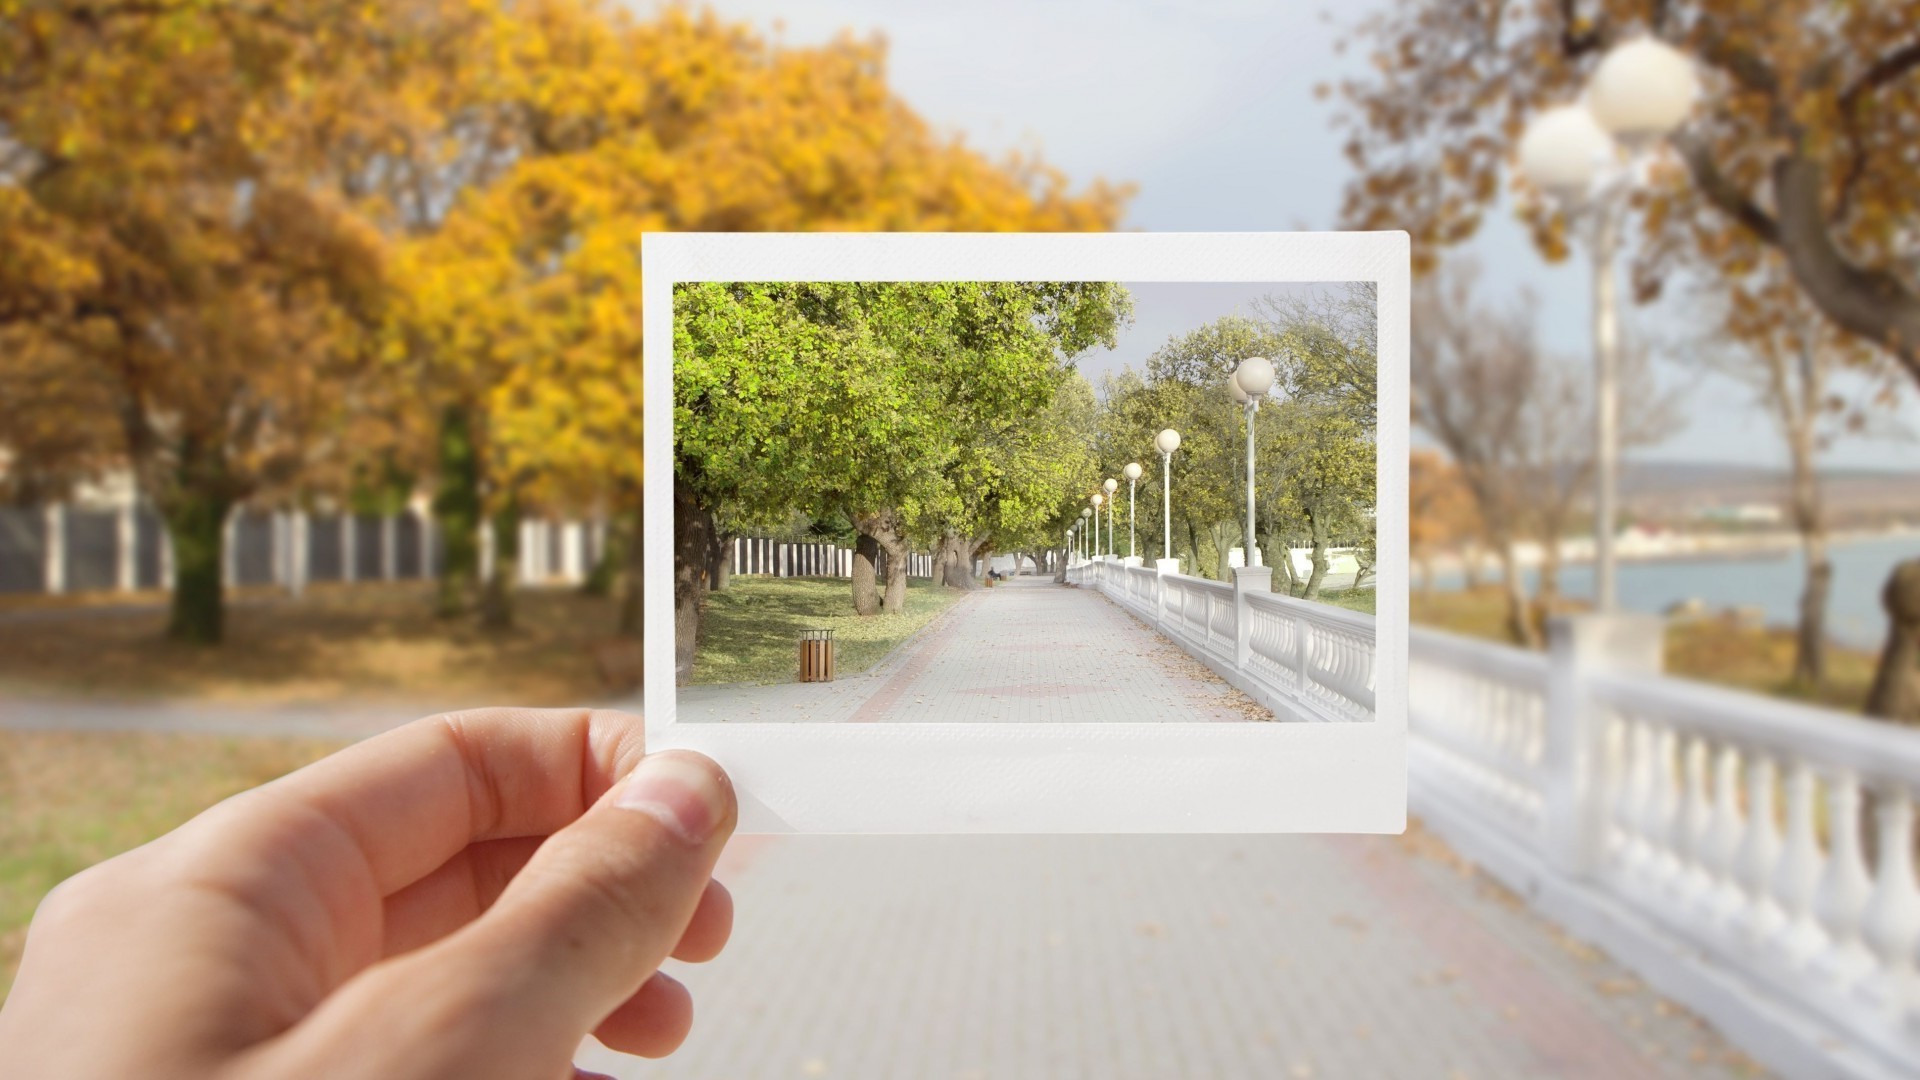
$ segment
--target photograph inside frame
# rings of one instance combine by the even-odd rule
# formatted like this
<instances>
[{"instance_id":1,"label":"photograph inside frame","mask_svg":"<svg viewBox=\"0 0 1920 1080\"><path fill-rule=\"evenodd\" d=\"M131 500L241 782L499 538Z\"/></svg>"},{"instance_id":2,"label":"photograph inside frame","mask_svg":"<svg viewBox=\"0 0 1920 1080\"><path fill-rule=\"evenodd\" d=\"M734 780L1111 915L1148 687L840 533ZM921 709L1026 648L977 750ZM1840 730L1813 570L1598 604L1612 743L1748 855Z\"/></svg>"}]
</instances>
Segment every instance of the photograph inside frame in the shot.
<instances>
[{"instance_id":1,"label":"photograph inside frame","mask_svg":"<svg viewBox=\"0 0 1920 1080\"><path fill-rule=\"evenodd\" d=\"M855 281L678 283L673 287L674 621L678 720L696 723L1055 723L1362 722L1374 719L1378 351L1377 291L1374 282Z\"/></svg>"}]
</instances>

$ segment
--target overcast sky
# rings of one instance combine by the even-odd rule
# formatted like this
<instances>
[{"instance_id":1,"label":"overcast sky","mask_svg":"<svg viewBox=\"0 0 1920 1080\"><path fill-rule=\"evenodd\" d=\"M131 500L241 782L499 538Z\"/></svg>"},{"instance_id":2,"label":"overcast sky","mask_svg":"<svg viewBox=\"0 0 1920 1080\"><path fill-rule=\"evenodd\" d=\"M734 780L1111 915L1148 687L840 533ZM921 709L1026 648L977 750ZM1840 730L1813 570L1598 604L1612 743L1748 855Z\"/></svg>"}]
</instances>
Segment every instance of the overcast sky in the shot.
<instances>
[{"instance_id":1,"label":"overcast sky","mask_svg":"<svg viewBox=\"0 0 1920 1080\"><path fill-rule=\"evenodd\" d=\"M1332 106L1314 99L1313 88L1353 71L1355 59L1335 53L1341 27L1361 19L1379 0L1341 0L1337 24L1323 16L1324 0L1209 0L1205 4L1166 0L811 0L710 0L718 12L758 24L795 44L822 42L845 30L883 33L890 45L890 83L923 116L985 150L1037 149L1078 183L1098 177L1140 186L1124 225L1151 231L1333 228L1349 171L1330 122ZM1739 463L1784 462L1780 441L1744 386L1700 373L1680 357L1667 357L1658 368L1662 382L1685 394L1691 427L1645 457ZM1539 297L1544 346L1578 356L1590 355L1588 275L1579 257L1557 267L1542 262L1518 227L1497 216L1473 244L1491 294L1530 286ZM1920 468L1920 443L1844 441L1827 458L1831 464ZM1143 302L1121 358L1145 357L1181 320ZM1664 338L1684 312L1671 300L1663 308L1631 310L1630 318L1645 328L1665 322ZM1920 413L1910 393L1900 407L1911 423ZM1170 292L1167 312L1188 310ZM1088 366L1095 375L1107 365L1095 357Z\"/></svg>"}]
</instances>

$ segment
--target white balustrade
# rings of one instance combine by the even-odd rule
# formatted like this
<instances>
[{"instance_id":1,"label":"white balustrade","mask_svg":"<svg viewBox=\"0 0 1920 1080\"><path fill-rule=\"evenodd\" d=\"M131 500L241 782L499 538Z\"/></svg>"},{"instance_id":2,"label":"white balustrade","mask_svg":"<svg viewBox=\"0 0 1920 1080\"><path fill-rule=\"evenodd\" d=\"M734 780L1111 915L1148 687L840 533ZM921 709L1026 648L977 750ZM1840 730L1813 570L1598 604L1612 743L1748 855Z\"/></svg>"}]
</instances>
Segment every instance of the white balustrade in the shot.
<instances>
[{"instance_id":1,"label":"white balustrade","mask_svg":"<svg viewBox=\"0 0 1920 1080\"><path fill-rule=\"evenodd\" d=\"M1096 588L1285 720L1372 721L1374 706L1375 621L1370 616L1269 592L1258 574L1249 580L1259 587L1210 580L1133 565L1112 556L1071 565L1067 573L1068 583ZM1247 637L1245 653L1239 649L1243 632Z\"/></svg>"},{"instance_id":2,"label":"white balustrade","mask_svg":"<svg viewBox=\"0 0 1920 1080\"><path fill-rule=\"evenodd\" d=\"M1917 730L1638 671L1595 668L1576 679L1579 708L1544 710L1554 672L1548 657L1417 628L1411 635L1410 796L1413 811L1488 869L1643 968L1666 993L1693 1004L1785 1073L1867 1077L1912 1075L1920 1056L1920 883L1915 877L1916 803L1920 798L1920 734ZM1541 800L1558 792L1591 806L1599 855L1589 866L1555 857L1556 833L1539 827ZM1548 761L1533 748L1583 711L1602 720L1584 783L1564 761Z\"/></svg>"}]
</instances>

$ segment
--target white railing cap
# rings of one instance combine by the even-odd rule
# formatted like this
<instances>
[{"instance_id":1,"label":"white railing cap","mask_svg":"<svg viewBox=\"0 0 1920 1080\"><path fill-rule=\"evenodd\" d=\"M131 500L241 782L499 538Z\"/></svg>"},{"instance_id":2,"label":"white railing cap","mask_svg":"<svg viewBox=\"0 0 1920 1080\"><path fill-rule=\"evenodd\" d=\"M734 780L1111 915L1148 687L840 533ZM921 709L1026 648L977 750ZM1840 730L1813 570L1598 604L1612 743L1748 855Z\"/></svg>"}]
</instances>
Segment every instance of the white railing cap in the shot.
<instances>
[{"instance_id":1,"label":"white railing cap","mask_svg":"<svg viewBox=\"0 0 1920 1080\"><path fill-rule=\"evenodd\" d=\"M1253 592L1248 597L1251 606L1268 608L1324 625L1365 633L1373 633L1376 627L1376 618L1363 613L1280 594Z\"/></svg>"},{"instance_id":2,"label":"white railing cap","mask_svg":"<svg viewBox=\"0 0 1920 1080\"><path fill-rule=\"evenodd\" d=\"M1847 769L1871 780L1889 781L1920 790L1920 731L1895 724L1666 676L1595 673L1590 684L1597 699L1620 710L1657 719L1677 729L1720 739L1735 744L1762 748L1821 767Z\"/></svg>"},{"instance_id":3,"label":"white railing cap","mask_svg":"<svg viewBox=\"0 0 1920 1080\"><path fill-rule=\"evenodd\" d=\"M1549 676L1550 664L1547 654L1424 627L1409 627L1409 654L1412 662L1444 663L1463 668L1475 674L1544 691Z\"/></svg>"}]
</instances>

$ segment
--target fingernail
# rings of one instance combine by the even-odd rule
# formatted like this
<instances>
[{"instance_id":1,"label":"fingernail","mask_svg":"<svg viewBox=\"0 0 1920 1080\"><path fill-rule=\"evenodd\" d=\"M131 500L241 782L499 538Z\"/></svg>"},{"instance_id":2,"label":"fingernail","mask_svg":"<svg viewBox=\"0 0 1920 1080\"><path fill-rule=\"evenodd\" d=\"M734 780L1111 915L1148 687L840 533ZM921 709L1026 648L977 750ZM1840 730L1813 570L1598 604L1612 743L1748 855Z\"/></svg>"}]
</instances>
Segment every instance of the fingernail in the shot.
<instances>
[{"instance_id":1,"label":"fingernail","mask_svg":"<svg viewBox=\"0 0 1920 1080\"><path fill-rule=\"evenodd\" d=\"M626 780L616 800L616 806L652 815L679 838L690 845L700 845L706 842L725 813L725 782L715 765L700 756L688 753L667 752L645 756Z\"/></svg>"}]
</instances>

